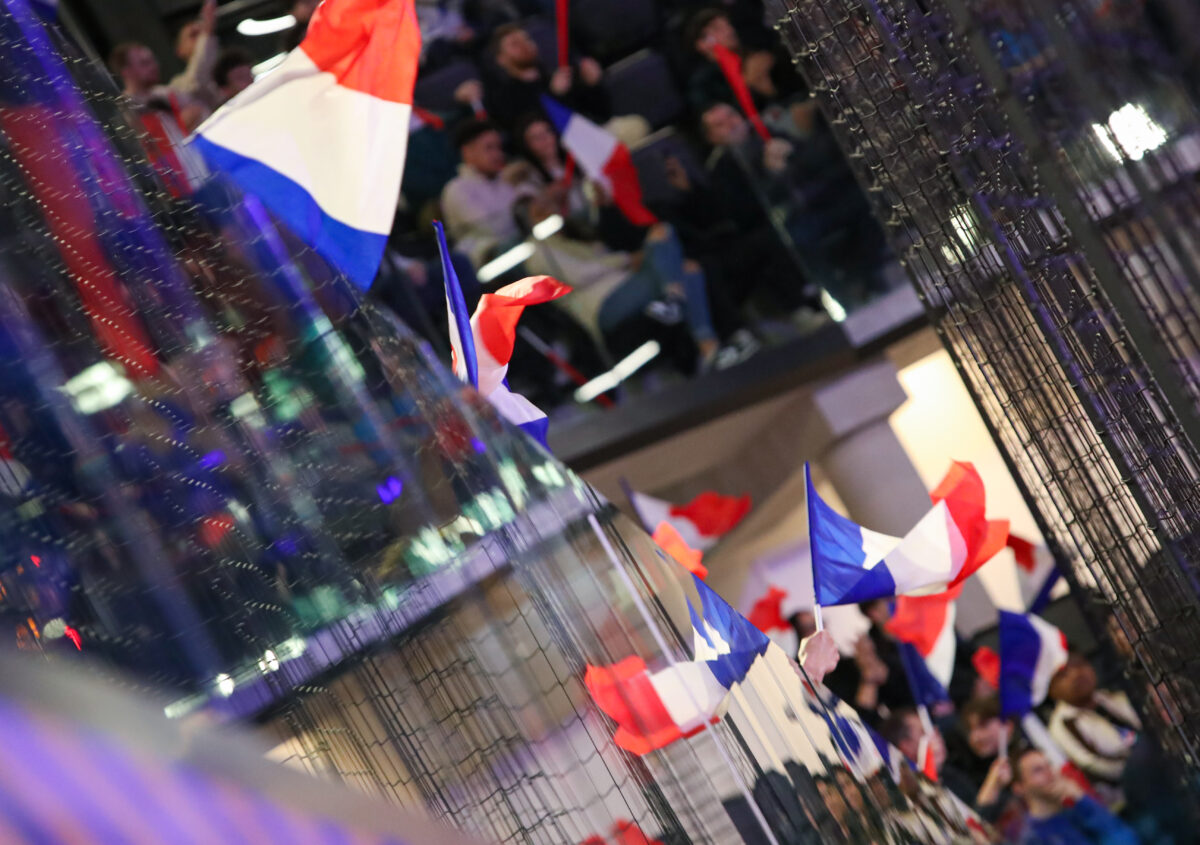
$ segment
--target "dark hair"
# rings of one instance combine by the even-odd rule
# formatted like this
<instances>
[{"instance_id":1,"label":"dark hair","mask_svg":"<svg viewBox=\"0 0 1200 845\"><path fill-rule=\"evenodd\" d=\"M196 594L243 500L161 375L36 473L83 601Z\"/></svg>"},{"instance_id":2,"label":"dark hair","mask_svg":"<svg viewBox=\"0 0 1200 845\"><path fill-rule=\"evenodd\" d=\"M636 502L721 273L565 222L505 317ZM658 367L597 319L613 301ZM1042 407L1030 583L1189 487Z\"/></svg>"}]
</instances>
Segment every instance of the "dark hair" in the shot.
<instances>
[{"instance_id":1,"label":"dark hair","mask_svg":"<svg viewBox=\"0 0 1200 845\"><path fill-rule=\"evenodd\" d=\"M880 728L880 734L890 743L897 746L909 737L910 732L906 721L911 717L916 716L916 710L911 707L901 707L893 711L883 723Z\"/></svg>"},{"instance_id":2,"label":"dark hair","mask_svg":"<svg viewBox=\"0 0 1200 845\"><path fill-rule=\"evenodd\" d=\"M520 23L510 22L497 27L489 40L487 52L494 59L498 54L500 46L505 37L517 31L525 31L525 29Z\"/></svg>"},{"instance_id":3,"label":"dark hair","mask_svg":"<svg viewBox=\"0 0 1200 845\"><path fill-rule=\"evenodd\" d=\"M861 601L858 605L859 610L865 615L869 615L871 608L882 602L886 604L888 603L888 599L881 598L877 598L862 602Z\"/></svg>"},{"instance_id":4,"label":"dark hair","mask_svg":"<svg viewBox=\"0 0 1200 845\"><path fill-rule=\"evenodd\" d=\"M684 29L684 45L688 50L695 51L696 42L700 39L704 29L715 20L721 18L729 19L727 13L719 8L709 7L697 11L688 21Z\"/></svg>"},{"instance_id":5,"label":"dark hair","mask_svg":"<svg viewBox=\"0 0 1200 845\"><path fill-rule=\"evenodd\" d=\"M1011 768L1014 782L1020 780L1020 764L1023 759L1031 753L1044 753L1041 749L1027 742L1022 742L1015 747L1009 754L1009 761Z\"/></svg>"},{"instance_id":6,"label":"dark hair","mask_svg":"<svg viewBox=\"0 0 1200 845\"><path fill-rule=\"evenodd\" d=\"M981 723L1000 718L1001 714L1001 708L998 695L990 695L971 699L964 704L960 713L960 721L963 727L969 729L971 719L974 718Z\"/></svg>"},{"instance_id":7,"label":"dark hair","mask_svg":"<svg viewBox=\"0 0 1200 845\"><path fill-rule=\"evenodd\" d=\"M146 46L139 42L127 41L119 44L114 48L110 54L108 64L111 71L115 74L119 76L127 65L129 60L129 56L132 51Z\"/></svg>"},{"instance_id":8,"label":"dark hair","mask_svg":"<svg viewBox=\"0 0 1200 845\"><path fill-rule=\"evenodd\" d=\"M487 120L472 119L463 122L455 131L454 136L455 149L460 151L466 146L485 134L500 131L497 125Z\"/></svg>"},{"instance_id":9,"label":"dark hair","mask_svg":"<svg viewBox=\"0 0 1200 845\"><path fill-rule=\"evenodd\" d=\"M510 141L510 146L515 153L528 161L549 181L550 177L541 163L528 147L525 138L527 130L536 123L546 123L557 138L558 132L552 121L543 113L534 111L526 113L519 117L513 126ZM559 138L559 152L563 153L561 138Z\"/></svg>"},{"instance_id":10,"label":"dark hair","mask_svg":"<svg viewBox=\"0 0 1200 845\"><path fill-rule=\"evenodd\" d=\"M218 87L223 87L228 83L230 74L235 68L245 66L253 66L253 59L246 50L234 47L226 49L221 53L213 68L213 78Z\"/></svg>"}]
</instances>

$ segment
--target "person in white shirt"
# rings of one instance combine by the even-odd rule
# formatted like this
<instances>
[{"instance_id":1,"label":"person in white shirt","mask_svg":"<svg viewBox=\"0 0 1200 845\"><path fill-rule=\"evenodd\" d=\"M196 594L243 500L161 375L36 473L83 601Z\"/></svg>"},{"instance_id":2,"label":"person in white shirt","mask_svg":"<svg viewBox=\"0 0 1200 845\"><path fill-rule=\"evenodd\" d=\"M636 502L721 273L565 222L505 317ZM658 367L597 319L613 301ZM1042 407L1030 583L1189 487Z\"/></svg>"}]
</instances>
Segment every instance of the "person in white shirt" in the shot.
<instances>
[{"instance_id":1,"label":"person in white shirt","mask_svg":"<svg viewBox=\"0 0 1200 845\"><path fill-rule=\"evenodd\" d=\"M1067 663L1054 675L1049 688L1049 698L1057 703L1048 724L1049 734L1072 762L1098 784L1115 788L1119 785L1128 759L1142 726L1139 718L1124 693L1098 689L1096 671L1082 655L1071 654Z\"/></svg>"}]
</instances>

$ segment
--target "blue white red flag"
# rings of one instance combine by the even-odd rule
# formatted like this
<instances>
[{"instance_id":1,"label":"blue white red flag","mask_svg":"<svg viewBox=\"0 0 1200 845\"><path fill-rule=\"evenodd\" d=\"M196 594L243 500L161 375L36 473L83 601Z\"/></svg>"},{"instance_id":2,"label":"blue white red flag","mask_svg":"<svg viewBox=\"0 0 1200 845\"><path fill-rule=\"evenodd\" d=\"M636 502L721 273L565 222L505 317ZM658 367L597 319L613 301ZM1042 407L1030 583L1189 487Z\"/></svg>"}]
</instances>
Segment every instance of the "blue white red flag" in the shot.
<instances>
[{"instance_id":1,"label":"blue white red flag","mask_svg":"<svg viewBox=\"0 0 1200 845\"><path fill-rule=\"evenodd\" d=\"M515 345L517 324L526 306L552 301L571 292L570 287L548 276L529 277L505 286L492 293L483 294L473 316L468 317L464 298L459 281L450 260L442 224L435 222L446 290L448 319L452 350L452 364L455 374L489 400L502 416L545 446L548 424L547 415L523 397L510 391L505 380Z\"/></svg>"},{"instance_id":2,"label":"blue white red flag","mask_svg":"<svg viewBox=\"0 0 1200 845\"><path fill-rule=\"evenodd\" d=\"M648 226L659 221L643 204L640 181L629 150L610 132L548 96L542 95L543 108L560 135L562 143L589 179L605 188L619 210L635 225Z\"/></svg>"},{"instance_id":3,"label":"blue white red flag","mask_svg":"<svg viewBox=\"0 0 1200 845\"><path fill-rule=\"evenodd\" d=\"M701 612L688 602L693 628L694 653L691 661L675 663L662 670L651 671L640 657L632 656L609 666L588 666L583 680L596 705L618 725L613 739L620 748L641 755L698 732L723 714L730 688L744 680L758 658L765 653L771 641L694 575L693 579L701 599Z\"/></svg>"},{"instance_id":4,"label":"blue white red flag","mask_svg":"<svg viewBox=\"0 0 1200 845\"><path fill-rule=\"evenodd\" d=\"M961 583L1004 546L1008 528L1007 521L987 521L984 511L984 489L979 476L970 464L956 463L932 495L934 507L901 539L872 531L837 513L817 494L807 467L808 515L816 603L825 606L856 603L911 593L941 592Z\"/></svg>"},{"instance_id":5,"label":"blue white red flag","mask_svg":"<svg viewBox=\"0 0 1200 845\"><path fill-rule=\"evenodd\" d=\"M999 656L1000 660L999 689L1002 715L1020 717L1030 712L1045 700L1052 677L1066 662L1068 657L1067 641L1061 630L1037 616L1006 611L999 611Z\"/></svg>"},{"instance_id":6,"label":"blue white red flag","mask_svg":"<svg viewBox=\"0 0 1200 845\"><path fill-rule=\"evenodd\" d=\"M242 190L255 195L297 235L365 291L376 275L393 221L400 190L420 49L420 32L411 0L325 0L314 14L304 40L281 65L222 107L198 129L192 142L213 169L225 172Z\"/></svg>"}]
</instances>

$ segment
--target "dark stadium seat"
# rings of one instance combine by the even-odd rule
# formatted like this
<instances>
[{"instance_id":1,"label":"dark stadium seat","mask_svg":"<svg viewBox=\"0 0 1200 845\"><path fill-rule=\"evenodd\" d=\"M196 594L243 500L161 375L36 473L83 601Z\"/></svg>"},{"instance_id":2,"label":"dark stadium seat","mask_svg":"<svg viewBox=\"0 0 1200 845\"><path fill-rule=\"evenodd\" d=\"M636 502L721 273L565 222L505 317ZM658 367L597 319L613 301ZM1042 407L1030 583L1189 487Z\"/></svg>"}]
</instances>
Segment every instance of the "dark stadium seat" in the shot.
<instances>
[{"instance_id":1,"label":"dark stadium seat","mask_svg":"<svg viewBox=\"0 0 1200 845\"><path fill-rule=\"evenodd\" d=\"M604 84L608 92L613 114L637 114L646 118L654 129L659 129L676 121L683 113L685 105L665 58L660 54L646 48L618 62L606 70Z\"/></svg>"}]
</instances>

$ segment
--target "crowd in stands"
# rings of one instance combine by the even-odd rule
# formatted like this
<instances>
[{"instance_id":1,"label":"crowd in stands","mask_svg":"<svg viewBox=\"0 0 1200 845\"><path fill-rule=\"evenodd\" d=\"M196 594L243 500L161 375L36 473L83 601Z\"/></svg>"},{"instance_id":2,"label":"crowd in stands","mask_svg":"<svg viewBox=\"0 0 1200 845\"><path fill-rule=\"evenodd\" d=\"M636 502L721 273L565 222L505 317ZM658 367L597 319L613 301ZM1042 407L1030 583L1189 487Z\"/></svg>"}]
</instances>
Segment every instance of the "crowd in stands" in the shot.
<instances>
[{"instance_id":1,"label":"crowd in stands","mask_svg":"<svg viewBox=\"0 0 1200 845\"><path fill-rule=\"evenodd\" d=\"M1125 692L1116 687L1102 688L1094 662L1075 650L1051 680L1047 701L1034 713L1035 721L1004 717L995 680L975 670L970 645L961 639L947 700L928 708L928 726L921 716L900 658L900 645L885 628L891 612L887 601L881 600L859 606L871 625L858 642L853 658L826 662L818 671L828 688L856 709L864 721L900 751L914 768L928 771L929 755L938 781L991 826L993 841L1028 843L1032 845L1132 845L1136 843L1174 844L1195 841L1195 821L1182 798L1177 774L1148 734ZM799 613L791 621L798 634L811 644L815 630L812 613Z\"/></svg>"},{"instance_id":2,"label":"crowd in stands","mask_svg":"<svg viewBox=\"0 0 1200 845\"><path fill-rule=\"evenodd\" d=\"M881 230L819 110L769 27L761 0L703 3L686 0L611 3L575 0L568 50L558 44L550 0L416 0L423 41L404 181L389 251L371 295L444 349L445 319L430 222L444 220L470 308L479 292L529 274L554 274L575 289L559 303L529 312L529 326L589 377L652 337L682 372L722 368L746 359L767 342L801 335L826 323L829 297L847 311L885 290L884 270L890 260ZM158 59L143 44L119 44L110 62L128 103L145 127L152 160L174 194L185 194L201 177L182 140L216 109L250 84L254 76L247 52L218 43L215 2L206 1L198 18L178 32L176 59L185 69L163 85ZM546 113L546 99L606 129L630 150L643 188L645 216L631 215L601 182L584 174L562 145L561 121ZM545 395L562 374L519 345L512 376L530 375L538 383L521 387L552 406L564 395ZM297 0L290 9L297 22L279 44L284 50L298 45L318 3Z\"/></svg>"}]
</instances>

